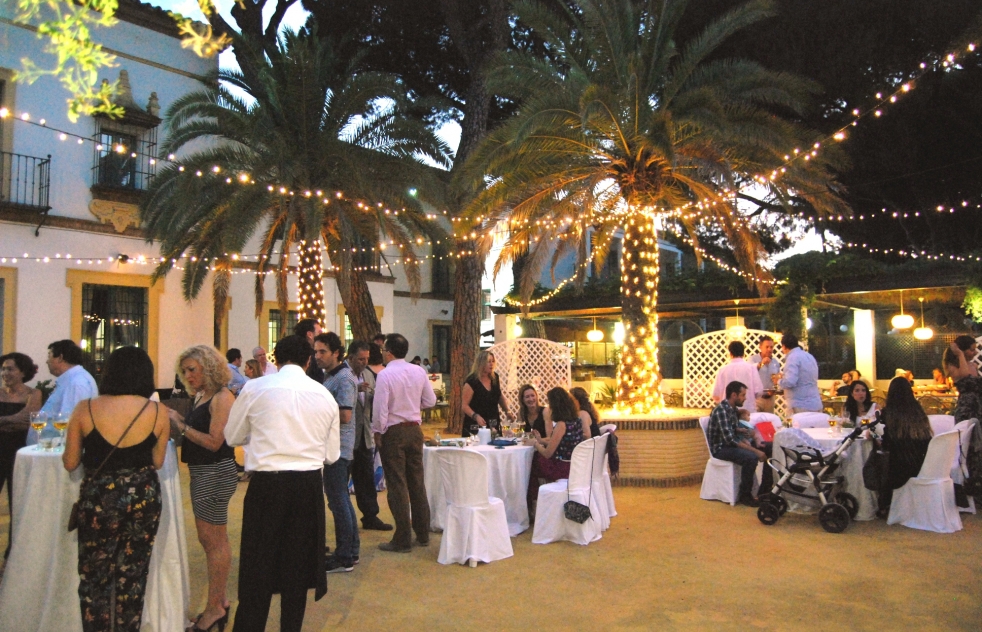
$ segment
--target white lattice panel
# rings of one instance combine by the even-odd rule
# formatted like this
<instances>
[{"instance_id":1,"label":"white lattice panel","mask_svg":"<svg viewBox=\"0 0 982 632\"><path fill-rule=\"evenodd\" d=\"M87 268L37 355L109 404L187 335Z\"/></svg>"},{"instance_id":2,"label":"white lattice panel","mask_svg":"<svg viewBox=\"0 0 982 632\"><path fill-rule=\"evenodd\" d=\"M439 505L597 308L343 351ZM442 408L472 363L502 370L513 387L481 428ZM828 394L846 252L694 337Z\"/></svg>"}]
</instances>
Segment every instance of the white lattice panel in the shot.
<instances>
[{"instance_id":1,"label":"white lattice panel","mask_svg":"<svg viewBox=\"0 0 982 632\"><path fill-rule=\"evenodd\" d=\"M518 338L493 345L489 350L494 355L502 392L508 403L510 411L516 415L518 411L518 391L523 384L532 384L543 399L547 391L557 386L569 388L571 384L571 349L564 345L543 339L531 338Z\"/></svg>"},{"instance_id":2,"label":"white lattice panel","mask_svg":"<svg viewBox=\"0 0 982 632\"><path fill-rule=\"evenodd\" d=\"M711 332L695 337L683 342L683 364L684 406L692 408L710 408L714 406L712 391L718 371L730 360L727 348L729 342L736 339L725 330ZM769 337L776 342L772 357L783 363L783 354L779 343L781 336L780 333L749 329L744 337L736 338L745 344L745 359L758 354L760 341L765 337ZM784 411L783 397L777 395L774 411ZM771 385L764 384L765 389Z\"/></svg>"}]
</instances>

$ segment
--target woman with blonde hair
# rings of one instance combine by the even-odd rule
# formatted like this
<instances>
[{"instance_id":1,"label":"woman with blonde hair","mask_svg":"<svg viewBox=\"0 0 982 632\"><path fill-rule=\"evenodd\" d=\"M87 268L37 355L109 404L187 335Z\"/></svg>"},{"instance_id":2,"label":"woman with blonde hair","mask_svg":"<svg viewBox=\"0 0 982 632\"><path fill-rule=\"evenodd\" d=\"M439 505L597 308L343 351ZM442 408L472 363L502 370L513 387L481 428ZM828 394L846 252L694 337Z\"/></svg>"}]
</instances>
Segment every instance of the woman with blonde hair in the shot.
<instances>
[{"instance_id":1,"label":"woman with blonde hair","mask_svg":"<svg viewBox=\"0 0 982 632\"><path fill-rule=\"evenodd\" d=\"M250 359L245 362L243 372L248 379L255 379L263 376L263 374L258 361L254 359Z\"/></svg>"},{"instance_id":2,"label":"woman with blonde hair","mask_svg":"<svg viewBox=\"0 0 982 632\"><path fill-rule=\"evenodd\" d=\"M498 407L502 409L509 420L514 418L508 409L508 404L501 391L498 375L495 371L495 357L489 350L482 350L476 356L471 374L467 378L462 391L462 410L465 415L463 426L463 436L469 436L473 427L487 427L490 421L493 425L499 420Z\"/></svg>"},{"instance_id":3,"label":"woman with blonde hair","mask_svg":"<svg viewBox=\"0 0 982 632\"><path fill-rule=\"evenodd\" d=\"M231 564L231 552L227 534L228 504L237 487L238 476L233 449L225 442L224 431L234 397L227 387L231 373L224 358L212 346L198 345L185 349L178 357L177 370L188 392L194 396L193 408L185 420L173 412L174 433L182 437L182 461L187 463L191 477L190 491L198 538L206 553L209 581L207 606L197 618L193 630L223 630L228 620L227 582Z\"/></svg>"}]
</instances>

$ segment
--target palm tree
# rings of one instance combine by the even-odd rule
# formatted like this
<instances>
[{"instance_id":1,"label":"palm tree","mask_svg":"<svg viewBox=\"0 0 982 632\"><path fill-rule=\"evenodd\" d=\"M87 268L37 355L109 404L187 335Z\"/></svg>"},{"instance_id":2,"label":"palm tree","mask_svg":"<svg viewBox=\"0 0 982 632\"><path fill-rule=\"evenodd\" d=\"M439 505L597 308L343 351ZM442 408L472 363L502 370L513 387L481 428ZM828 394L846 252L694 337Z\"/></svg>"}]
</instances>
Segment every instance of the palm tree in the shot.
<instances>
[{"instance_id":1,"label":"palm tree","mask_svg":"<svg viewBox=\"0 0 982 632\"><path fill-rule=\"evenodd\" d=\"M188 300L197 295L210 269L215 271L216 315L225 302L232 257L242 252L257 233L260 238L256 268L257 316L262 306L266 273L276 274L280 315L286 315L288 275L294 253L299 269L301 315L325 322L321 257L325 245L355 337L369 340L380 328L362 266L352 261L356 251L376 252L380 237L405 246L400 253L411 288L419 292L418 258L411 245L415 240L438 240L444 232L424 212L421 199L438 204L442 188L437 170L422 163L424 157L448 167L450 151L420 121L407 114L407 100L394 76L357 71L358 59L342 60L332 42L306 30L283 33L275 49L265 51L240 37L235 45L253 54L246 71L221 70L214 85L176 100L167 113L163 154L187 153L158 174L140 210L151 238L160 240L163 262L155 272L158 277L166 274L183 255L188 258L183 275L183 291Z\"/></svg>"},{"instance_id":2,"label":"palm tree","mask_svg":"<svg viewBox=\"0 0 982 632\"><path fill-rule=\"evenodd\" d=\"M618 372L618 404L623 411L644 412L660 407L657 337L658 229L678 224L699 254L699 226L712 222L722 228L743 271L766 293L770 276L759 264L763 250L757 235L739 213L733 192L750 193L763 205L792 212L848 213L830 169L840 157L834 149L785 160L795 146L811 148L818 135L793 122L815 87L797 77L770 72L750 61L711 57L723 41L739 29L772 13L770 1L755 0L722 16L681 46L673 38L687 3L679 0L579 0L551 9L530 1L515 7L523 23L545 42L546 59L518 51L499 56L492 89L522 103L518 115L491 134L467 165L471 180L479 189L468 213L486 229L506 223L510 236L495 267L525 256L520 293L526 302L546 263L573 252L582 265L592 256L601 264L613 235L622 233L621 285L625 343Z\"/></svg>"}]
</instances>

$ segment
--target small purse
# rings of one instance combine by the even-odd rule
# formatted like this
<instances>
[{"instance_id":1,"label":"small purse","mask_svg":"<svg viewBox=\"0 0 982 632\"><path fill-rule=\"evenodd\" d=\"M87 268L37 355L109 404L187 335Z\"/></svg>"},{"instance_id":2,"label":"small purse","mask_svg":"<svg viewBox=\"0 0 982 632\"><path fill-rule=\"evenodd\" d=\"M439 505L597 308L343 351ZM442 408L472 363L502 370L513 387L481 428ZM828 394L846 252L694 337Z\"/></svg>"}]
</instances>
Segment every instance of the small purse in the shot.
<instances>
[{"instance_id":1,"label":"small purse","mask_svg":"<svg viewBox=\"0 0 982 632\"><path fill-rule=\"evenodd\" d=\"M889 452L880 448L874 448L867 459L862 471L863 472L864 486L869 490L878 492L885 488L887 484L889 476Z\"/></svg>"},{"instance_id":2,"label":"small purse","mask_svg":"<svg viewBox=\"0 0 982 632\"><path fill-rule=\"evenodd\" d=\"M565 518L581 525L593 517L592 516L589 506L575 501L570 500L569 494L568 481L567 482L567 493L568 499L563 508ZM593 464L596 460L594 457L591 461L591 478L590 491L588 497L588 502L592 502L592 486ZM595 453L596 445L594 442L593 447Z\"/></svg>"},{"instance_id":3,"label":"small purse","mask_svg":"<svg viewBox=\"0 0 982 632\"><path fill-rule=\"evenodd\" d=\"M120 443L149 404L151 400L148 399L146 403L132 420L124 432L96 470L91 477L85 477L79 489L79 497L81 498L85 483L90 480L96 478L101 471L103 467L118 447ZM80 520L80 501L76 501L73 505L70 511L67 529L69 533L77 530ZM91 399L87 400L89 413L94 425L94 418L91 411Z\"/></svg>"}]
</instances>

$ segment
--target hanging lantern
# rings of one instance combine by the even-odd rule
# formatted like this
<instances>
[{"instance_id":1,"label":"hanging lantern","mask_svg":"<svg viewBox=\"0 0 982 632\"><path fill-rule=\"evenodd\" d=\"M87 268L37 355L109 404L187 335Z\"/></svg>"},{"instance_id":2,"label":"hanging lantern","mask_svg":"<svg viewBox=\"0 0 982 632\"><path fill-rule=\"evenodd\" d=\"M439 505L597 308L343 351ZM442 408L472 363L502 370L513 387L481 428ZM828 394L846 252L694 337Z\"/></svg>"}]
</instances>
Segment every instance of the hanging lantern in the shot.
<instances>
[{"instance_id":1,"label":"hanging lantern","mask_svg":"<svg viewBox=\"0 0 982 632\"><path fill-rule=\"evenodd\" d=\"M891 320L892 326L896 329L910 329L914 324L914 318L910 315L904 313L903 308L902 290L900 290L900 314L895 315Z\"/></svg>"},{"instance_id":2,"label":"hanging lantern","mask_svg":"<svg viewBox=\"0 0 982 632\"><path fill-rule=\"evenodd\" d=\"M913 335L916 340L928 340L933 338L934 333L932 329L924 325L923 304L924 299L921 297L919 298L921 311L921 326L914 330Z\"/></svg>"},{"instance_id":3,"label":"hanging lantern","mask_svg":"<svg viewBox=\"0 0 982 632\"><path fill-rule=\"evenodd\" d=\"M596 319L594 316L593 323L593 329L587 332L587 339L591 342L598 343L604 340L604 331L597 329L596 323Z\"/></svg>"}]
</instances>

